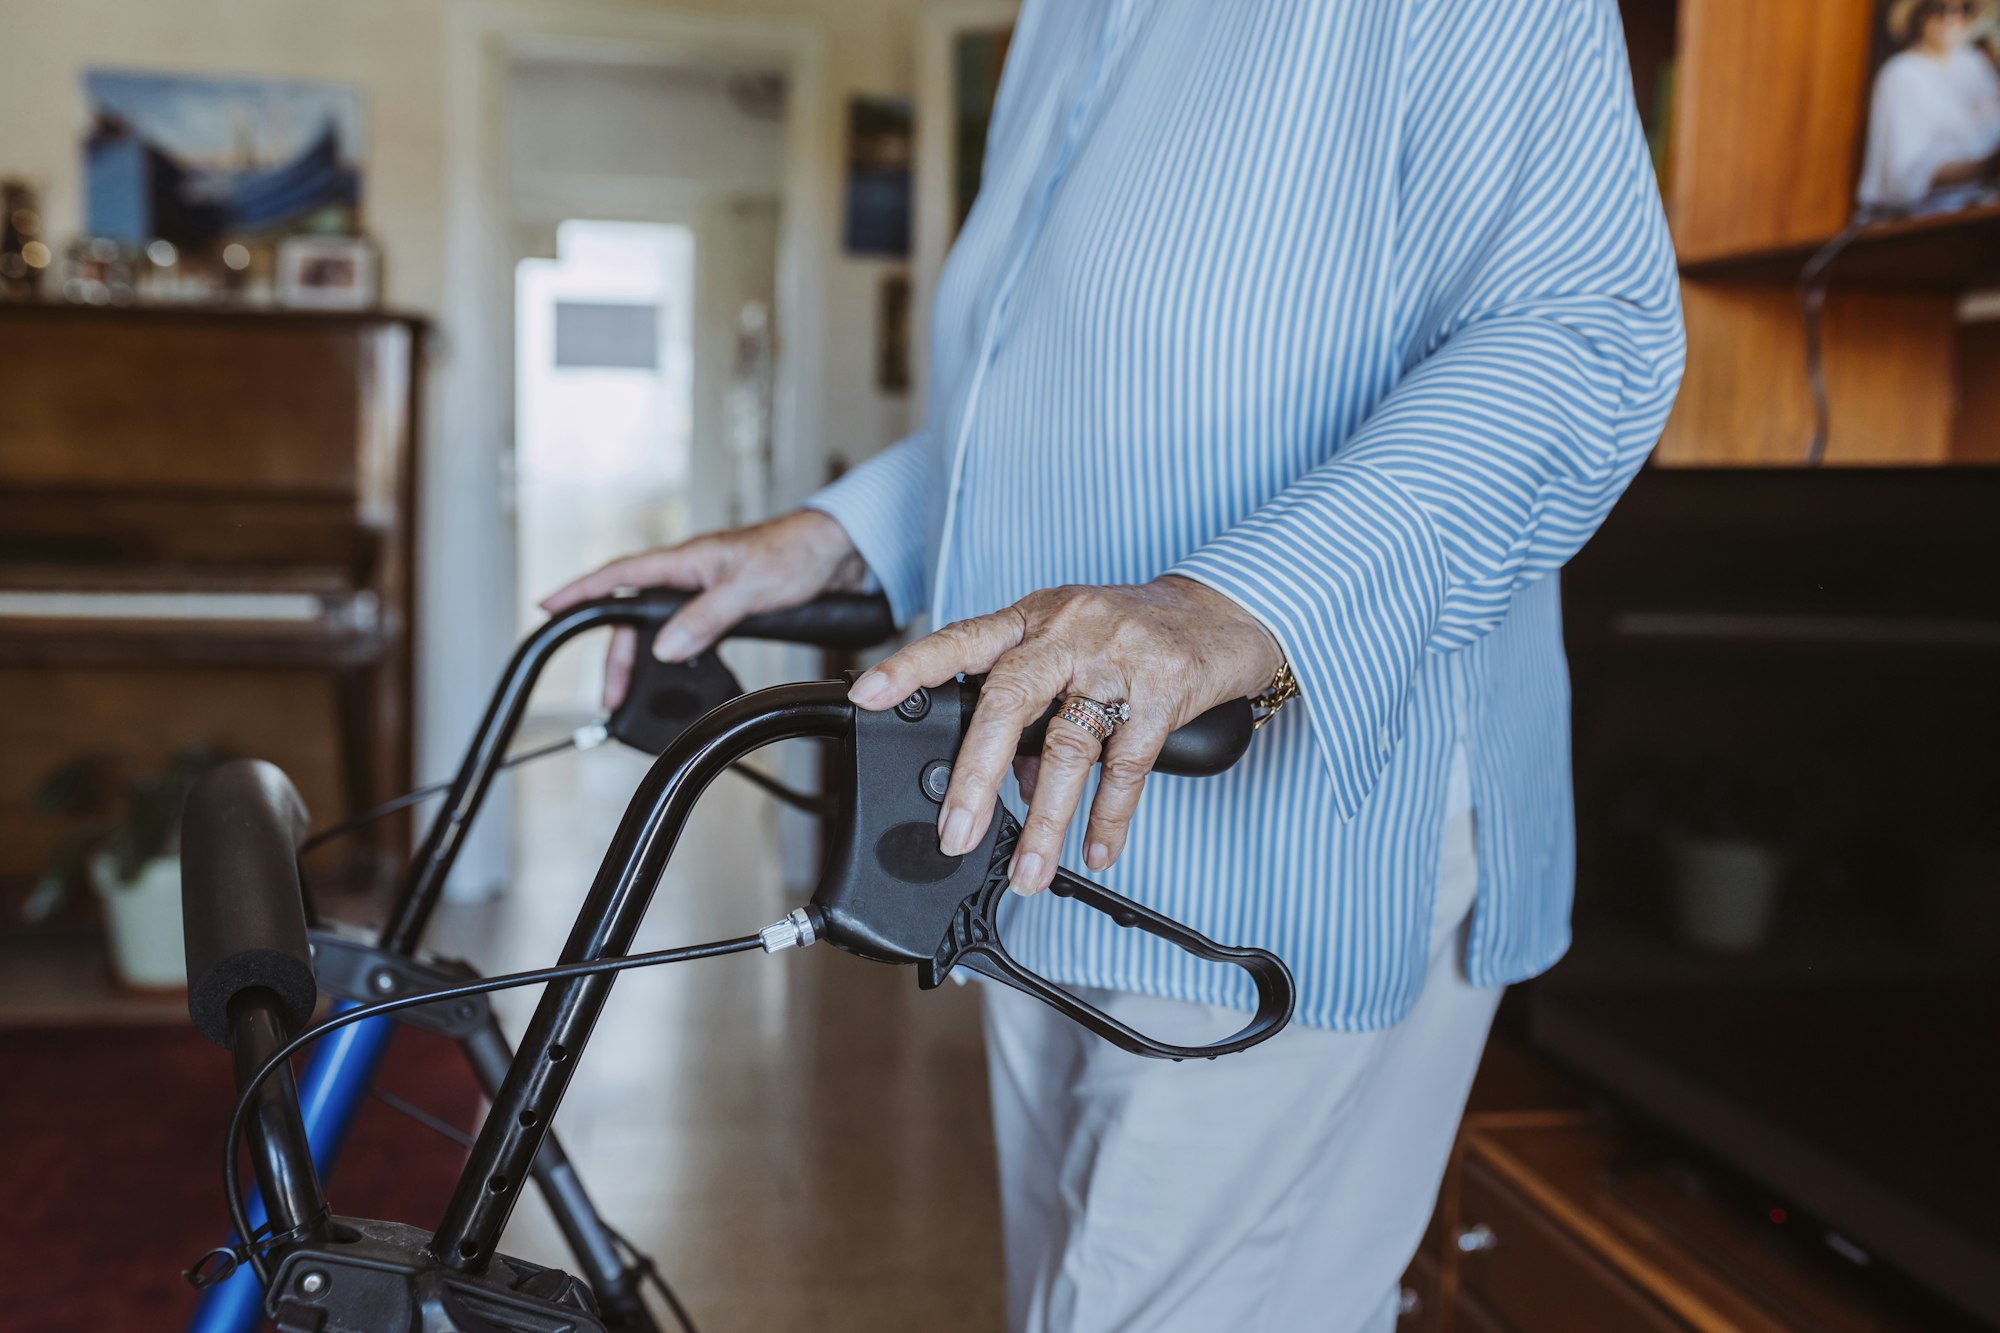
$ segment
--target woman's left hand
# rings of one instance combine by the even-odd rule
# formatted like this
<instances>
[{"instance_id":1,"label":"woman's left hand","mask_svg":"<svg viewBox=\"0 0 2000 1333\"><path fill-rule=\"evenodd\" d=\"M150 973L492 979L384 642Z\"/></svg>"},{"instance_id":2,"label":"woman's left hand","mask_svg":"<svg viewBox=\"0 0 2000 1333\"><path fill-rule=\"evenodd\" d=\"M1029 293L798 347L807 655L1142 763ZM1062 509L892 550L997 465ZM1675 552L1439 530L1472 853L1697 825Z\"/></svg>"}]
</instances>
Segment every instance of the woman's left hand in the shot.
<instances>
[{"instance_id":1,"label":"woman's left hand","mask_svg":"<svg viewBox=\"0 0 2000 1333\"><path fill-rule=\"evenodd\" d=\"M1139 586L1071 586L1037 592L996 613L952 623L897 652L860 677L849 694L855 705L871 710L888 709L921 687L936 686L961 674L988 674L961 748L938 820L941 851L961 856L983 841L1003 776L1016 755L1021 735L1055 701L1075 693L1107 704L1128 703L1131 716L1102 744L1082 727L1052 719L1039 760L1024 760L1023 785L1031 804L1010 868L1010 888L1027 895L1048 887L1092 763L1102 762L1102 775L1089 818L1085 862L1100 871L1121 855L1142 787L1169 733L1220 703L1261 693L1285 658L1264 626L1229 597L1190 580L1167 576Z\"/></svg>"}]
</instances>

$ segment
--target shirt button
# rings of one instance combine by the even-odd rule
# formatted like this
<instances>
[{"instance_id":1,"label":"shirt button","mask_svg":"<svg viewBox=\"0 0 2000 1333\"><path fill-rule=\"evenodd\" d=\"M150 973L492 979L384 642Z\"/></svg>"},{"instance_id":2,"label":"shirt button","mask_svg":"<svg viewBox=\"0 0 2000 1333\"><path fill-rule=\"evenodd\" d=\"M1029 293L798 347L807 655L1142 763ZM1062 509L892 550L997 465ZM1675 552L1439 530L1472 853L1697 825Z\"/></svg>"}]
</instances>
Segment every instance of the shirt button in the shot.
<instances>
[{"instance_id":1,"label":"shirt button","mask_svg":"<svg viewBox=\"0 0 2000 1333\"><path fill-rule=\"evenodd\" d=\"M1376 734L1378 746L1386 750L1392 745L1392 735L1390 729L1385 725L1378 727Z\"/></svg>"}]
</instances>

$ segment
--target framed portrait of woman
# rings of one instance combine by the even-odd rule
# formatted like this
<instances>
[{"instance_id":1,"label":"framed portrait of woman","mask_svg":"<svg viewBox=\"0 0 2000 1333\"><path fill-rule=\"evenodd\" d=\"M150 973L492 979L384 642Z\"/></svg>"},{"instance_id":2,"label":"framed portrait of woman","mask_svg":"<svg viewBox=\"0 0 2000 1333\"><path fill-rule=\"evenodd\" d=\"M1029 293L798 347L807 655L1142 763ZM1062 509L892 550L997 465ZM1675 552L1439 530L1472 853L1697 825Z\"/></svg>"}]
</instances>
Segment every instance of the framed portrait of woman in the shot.
<instances>
[{"instance_id":1,"label":"framed portrait of woman","mask_svg":"<svg viewBox=\"0 0 2000 1333\"><path fill-rule=\"evenodd\" d=\"M1988 202L2000 195L2000 0L1880 0L1866 134L1856 203L1865 213L1887 217L1947 212Z\"/></svg>"}]
</instances>

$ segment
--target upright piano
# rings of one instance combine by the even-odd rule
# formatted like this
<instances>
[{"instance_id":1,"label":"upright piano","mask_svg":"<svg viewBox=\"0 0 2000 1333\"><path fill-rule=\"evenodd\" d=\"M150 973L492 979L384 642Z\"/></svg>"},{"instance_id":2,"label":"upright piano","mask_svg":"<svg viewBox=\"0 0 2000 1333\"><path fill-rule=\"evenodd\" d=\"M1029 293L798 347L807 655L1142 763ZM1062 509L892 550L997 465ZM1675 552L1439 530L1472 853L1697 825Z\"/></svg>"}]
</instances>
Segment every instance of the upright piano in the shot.
<instances>
[{"instance_id":1,"label":"upright piano","mask_svg":"<svg viewBox=\"0 0 2000 1333\"><path fill-rule=\"evenodd\" d=\"M367 806L409 785L413 469L424 324L406 315L0 305L0 883L34 876L57 831L27 807L40 775L81 752L108 752L151 764L192 740L275 760L296 777L318 823ZM399 830L387 827L378 844L386 860Z\"/></svg>"}]
</instances>

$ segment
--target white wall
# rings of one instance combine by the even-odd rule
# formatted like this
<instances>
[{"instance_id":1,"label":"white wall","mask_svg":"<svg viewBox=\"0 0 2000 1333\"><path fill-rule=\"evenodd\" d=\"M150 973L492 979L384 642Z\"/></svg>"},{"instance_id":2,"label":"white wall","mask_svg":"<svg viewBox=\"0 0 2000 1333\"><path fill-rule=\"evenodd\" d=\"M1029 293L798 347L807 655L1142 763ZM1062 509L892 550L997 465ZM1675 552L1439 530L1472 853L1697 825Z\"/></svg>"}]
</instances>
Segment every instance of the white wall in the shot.
<instances>
[{"instance_id":1,"label":"white wall","mask_svg":"<svg viewBox=\"0 0 2000 1333\"><path fill-rule=\"evenodd\" d=\"M86 123L79 76L89 66L198 70L336 80L358 85L366 96L368 135L364 209L368 227L384 247L387 296L397 306L429 313L440 307L446 249L444 199L446 37L449 0L0 0L0 174L23 176L41 189L50 233L59 243L81 228L80 140ZM823 122L819 140L831 173L838 178L846 98L856 92L907 95L912 87L911 50L919 0L760 0L757 14L811 18L825 33L830 79L829 105L794 109ZM827 285L828 355L824 415L827 442L838 451L865 454L905 428L906 403L873 390L873 323L877 281L892 264L838 257L836 240ZM747 8L730 0L678 0L673 4L631 4L634 10L738 14ZM429 434L433 449L449 448L447 428ZM563 0L545 0L552 14L568 7Z\"/></svg>"},{"instance_id":2,"label":"white wall","mask_svg":"<svg viewBox=\"0 0 2000 1333\"><path fill-rule=\"evenodd\" d=\"M345 81L363 89L368 119L363 206L367 227L382 247L387 300L395 306L435 315L444 308L454 241L447 218L448 159L447 106L456 24L462 0L0 0L0 174L22 176L41 189L50 237L60 246L81 228L80 141L86 123L79 76L89 67L209 71ZM478 413L448 393L431 393L422 472L428 489L420 529L425 623L419 626L419 777L437 775L456 757L486 684L488 644L470 654L448 626L455 602L488 603L491 623L505 623L505 591L439 583L434 571L450 564L439 544L465 540L464 522L437 513L441 496L464 488L495 489L492 474L504 445ZM815 403L801 405L819 422L827 450L853 459L871 452L907 429L909 405L872 387L876 286L890 263L844 258L832 236L824 239L823 372ZM916 0L761 0L756 12L771 19L805 18L823 33L827 78L820 105L791 108L815 127L813 142L828 179L839 181L847 97L856 92L908 94ZM673 5L611 1L595 8L649 15L687 11L734 19L745 12L734 0L681 0ZM484 331L441 326L436 352L443 362ZM561 16L578 9L577 0L516 0L511 11ZM792 492L806 489L812 478L792 478Z\"/></svg>"},{"instance_id":3,"label":"white wall","mask_svg":"<svg viewBox=\"0 0 2000 1333\"><path fill-rule=\"evenodd\" d=\"M782 182L785 130L782 119L748 115L729 100L729 72L715 67L695 69L643 64L528 60L511 71L508 114L510 171L518 184L520 177L610 176L697 182L709 192L774 195Z\"/></svg>"}]
</instances>

